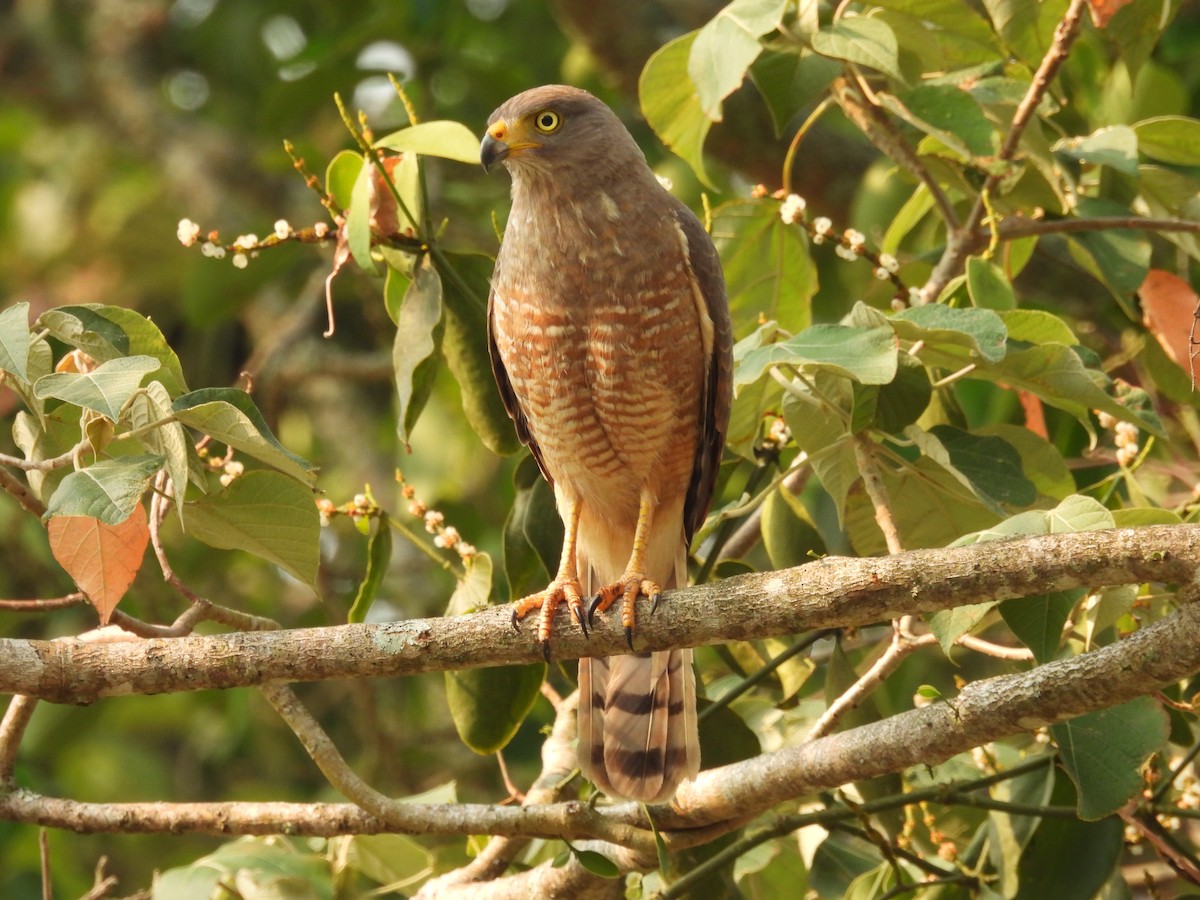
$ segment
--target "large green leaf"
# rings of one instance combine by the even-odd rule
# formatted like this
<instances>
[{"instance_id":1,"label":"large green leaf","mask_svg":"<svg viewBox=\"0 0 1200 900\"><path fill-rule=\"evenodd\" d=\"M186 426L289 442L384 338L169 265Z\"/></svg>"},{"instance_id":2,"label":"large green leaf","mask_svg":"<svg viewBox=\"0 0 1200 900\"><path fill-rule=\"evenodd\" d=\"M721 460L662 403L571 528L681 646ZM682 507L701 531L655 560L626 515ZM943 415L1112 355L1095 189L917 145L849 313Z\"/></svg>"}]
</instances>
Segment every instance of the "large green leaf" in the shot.
<instances>
[{"instance_id":1,"label":"large green leaf","mask_svg":"<svg viewBox=\"0 0 1200 900\"><path fill-rule=\"evenodd\" d=\"M1132 126L1137 138L1137 147L1143 154L1166 163L1189 166L1200 166L1200 120L1182 116L1161 116L1143 120Z\"/></svg>"},{"instance_id":2,"label":"large green leaf","mask_svg":"<svg viewBox=\"0 0 1200 900\"><path fill-rule=\"evenodd\" d=\"M445 672L444 677L449 708L457 730L464 743L478 754L487 755L501 750L513 737L538 696L547 670L544 662L532 665L508 666ZM491 591L492 565L490 557L481 553L473 557L449 602L446 615L456 615L474 611L487 605Z\"/></svg>"},{"instance_id":3,"label":"large green leaf","mask_svg":"<svg viewBox=\"0 0 1200 900\"><path fill-rule=\"evenodd\" d=\"M315 590L319 556L320 520L312 492L291 478L277 472L257 470L247 472L231 482L226 489L185 504L184 520L189 535L215 548L246 551L281 567L301 582Z\"/></svg>"},{"instance_id":4,"label":"large green leaf","mask_svg":"<svg viewBox=\"0 0 1200 900\"><path fill-rule=\"evenodd\" d=\"M94 411L115 422L120 418L123 408L140 386L145 376L162 368L158 359L148 356L115 357L87 373L53 373L40 378L34 386L34 395L40 399L53 398Z\"/></svg>"},{"instance_id":5,"label":"large green leaf","mask_svg":"<svg viewBox=\"0 0 1200 900\"><path fill-rule=\"evenodd\" d=\"M887 384L896 376L898 354L894 331L886 327L864 328L829 324L813 326L785 341L752 349L745 354L735 372L735 387L757 381L770 366L817 367L863 384Z\"/></svg>"},{"instance_id":6,"label":"large green leaf","mask_svg":"<svg viewBox=\"0 0 1200 900\"><path fill-rule=\"evenodd\" d=\"M150 480L164 464L163 458L156 455L141 455L109 460L103 460L69 474L64 478L47 502L47 516L83 516L97 519L109 525L118 525L127 519L148 488Z\"/></svg>"},{"instance_id":7,"label":"large green leaf","mask_svg":"<svg viewBox=\"0 0 1200 900\"><path fill-rule=\"evenodd\" d=\"M1107 229L1071 236L1072 246L1083 247L1093 263L1093 274L1106 285L1119 300L1125 300L1140 287L1145 278L1151 258L1151 243L1148 235L1140 231L1120 229ZM1086 197L1077 204L1078 214L1083 218L1097 218L1107 216L1130 216L1130 211L1119 203ZM1076 252L1075 258L1086 264L1087 260L1081 259Z\"/></svg>"},{"instance_id":8,"label":"large green leaf","mask_svg":"<svg viewBox=\"0 0 1200 900\"><path fill-rule=\"evenodd\" d=\"M908 308L890 319L897 333L903 340L922 341L928 346L955 351L960 348L972 356L977 356L984 360L994 362L1004 358L1007 333L1002 320L994 311L987 309L958 309L935 303Z\"/></svg>"},{"instance_id":9,"label":"large green leaf","mask_svg":"<svg viewBox=\"0 0 1200 900\"><path fill-rule=\"evenodd\" d=\"M395 270L389 269L388 286L395 281L405 283L404 296L398 311L392 358L398 402L397 428L401 441L408 446L412 430L432 391L444 330L442 281L438 273L427 259L416 268L412 282L392 274Z\"/></svg>"},{"instance_id":10,"label":"large green leaf","mask_svg":"<svg viewBox=\"0 0 1200 900\"><path fill-rule=\"evenodd\" d=\"M724 99L741 85L747 70L762 50L760 38L778 27L788 0L733 0L699 30L689 52L688 74L696 89L701 108L709 119L719 122L722 117L721 105Z\"/></svg>"},{"instance_id":11,"label":"large green leaf","mask_svg":"<svg viewBox=\"0 0 1200 900\"><path fill-rule=\"evenodd\" d=\"M353 258L359 267L369 272L375 271L375 264L371 256L372 232L371 228L372 208L372 199L375 195L375 188L371 181L376 178L376 167L364 158L353 185L349 207L345 211L345 222L344 226L347 243Z\"/></svg>"},{"instance_id":12,"label":"large green leaf","mask_svg":"<svg viewBox=\"0 0 1200 900\"><path fill-rule=\"evenodd\" d=\"M966 270L968 291L974 307L996 310L1011 310L1017 305L1012 286L999 267L990 261L974 255L967 260Z\"/></svg>"},{"instance_id":13,"label":"large green leaf","mask_svg":"<svg viewBox=\"0 0 1200 900\"><path fill-rule=\"evenodd\" d=\"M55 308L42 313L37 322L57 338L82 350L98 361L103 362L126 356L152 356L160 362L164 371L157 376L173 397L187 390L179 359L160 330L152 321L131 309L100 304L83 304Z\"/></svg>"},{"instance_id":14,"label":"large green leaf","mask_svg":"<svg viewBox=\"0 0 1200 900\"><path fill-rule=\"evenodd\" d=\"M28 380L27 365L30 347L29 306L28 302L19 302L0 312L0 370L10 373L22 380Z\"/></svg>"},{"instance_id":15,"label":"large green leaf","mask_svg":"<svg viewBox=\"0 0 1200 900\"><path fill-rule=\"evenodd\" d=\"M904 78L899 66L899 50L895 35L889 26L878 19L858 16L839 20L836 24L812 35L811 43L814 50L825 56L869 67L903 82Z\"/></svg>"},{"instance_id":16,"label":"large green leaf","mask_svg":"<svg viewBox=\"0 0 1200 900\"><path fill-rule=\"evenodd\" d=\"M348 150L342 150L335 155L328 164L326 171L325 190L335 201L340 210L345 210L351 206L353 189L365 163L361 154Z\"/></svg>"},{"instance_id":17,"label":"large green leaf","mask_svg":"<svg viewBox=\"0 0 1200 900\"><path fill-rule=\"evenodd\" d=\"M170 869L156 874L151 893L152 900L202 900L231 895L224 886L237 886L237 896L251 900L334 900L335 895L328 860L313 853L297 851L289 842L274 838L242 838L224 845L188 865Z\"/></svg>"},{"instance_id":18,"label":"large green leaf","mask_svg":"<svg viewBox=\"0 0 1200 900\"><path fill-rule=\"evenodd\" d=\"M1120 809L1144 787L1141 768L1146 759L1165 744L1168 736L1168 719L1158 702L1151 697L1141 697L1122 705L1090 713L1053 726L1051 730L1059 749L1063 765L1078 790L1078 810L1081 820L1093 821L1106 817Z\"/></svg>"},{"instance_id":19,"label":"large green leaf","mask_svg":"<svg viewBox=\"0 0 1200 900\"><path fill-rule=\"evenodd\" d=\"M480 161L480 140L464 124L454 121L439 120L424 122L396 131L376 140L375 146L397 152L404 152L437 157L477 165Z\"/></svg>"},{"instance_id":20,"label":"large green leaf","mask_svg":"<svg viewBox=\"0 0 1200 900\"><path fill-rule=\"evenodd\" d=\"M250 396L243 391L231 388L205 388L176 398L172 406L176 419L185 425L206 433L218 441L245 453L307 484L315 482L315 469L310 463L283 447L272 433Z\"/></svg>"},{"instance_id":21,"label":"large green leaf","mask_svg":"<svg viewBox=\"0 0 1200 900\"><path fill-rule=\"evenodd\" d=\"M1075 491L1075 480L1061 453L1050 443L1024 426L1005 423L997 424L973 430L976 435L987 436L993 435L999 437L1016 449L1021 459L1021 465L1026 477L1033 483L1040 495L1060 501Z\"/></svg>"},{"instance_id":22,"label":"large green leaf","mask_svg":"<svg viewBox=\"0 0 1200 900\"><path fill-rule=\"evenodd\" d=\"M688 163L702 183L711 188L712 183L704 167L703 145L713 121L705 113L697 90L688 73L691 49L699 32L691 32L669 42L652 55L643 69L639 81L639 101L647 122L666 146Z\"/></svg>"},{"instance_id":23,"label":"large green leaf","mask_svg":"<svg viewBox=\"0 0 1200 900\"><path fill-rule=\"evenodd\" d=\"M516 495L504 527L503 540L505 573L511 599L515 600L544 588L557 568L564 536L564 529L556 509L553 493L530 454L518 464L513 477Z\"/></svg>"},{"instance_id":24,"label":"large green leaf","mask_svg":"<svg viewBox=\"0 0 1200 900\"><path fill-rule=\"evenodd\" d=\"M781 136L792 119L827 91L831 82L842 70L837 61L809 52L787 52L765 49L750 68L750 76L763 98L771 115L776 134Z\"/></svg>"},{"instance_id":25,"label":"large green leaf","mask_svg":"<svg viewBox=\"0 0 1200 900\"><path fill-rule=\"evenodd\" d=\"M965 159L995 155L998 144L998 135L995 128L969 93L953 85L922 85L895 96L880 93L879 100L886 108L918 129L936 138Z\"/></svg>"},{"instance_id":26,"label":"large green leaf","mask_svg":"<svg viewBox=\"0 0 1200 900\"><path fill-rule=\"evenodd\" d=\"M1041 819L1018 861L1015 881L1019 884L1014 900L1093 900L1106 895L1100 890L1120 864L1124 849L1124 824L1119 817L1113 816L1097 822L1088 822L1066 817L1048 817ZM1073 806L1076 798L1071 779L1057 777L1048 802L1052 806Z\"/></svg>"},{"instance_id":27,"label":"large green leaf","mask_svg":"<svg viewBox=\"0 0 1200 900\"><path fill-rule=\"evenodd\" d=\"M444 254L437 262L442 280L446 330L442 347L447 366L459 385L464 414L483 444L499 455L510 455L518 451L521 446L499 393L492 371L487 338L487 300L493 263L489 257L476 254Z\"/></svg>"},{"instance_id":28,"label":"large green leaf","mask_svg":"<svg viewBox=\"0 0 1200 900\"><path fill-rule=\"evenodd\" d=\"M1102 127L1090 135L1064 138L1055 143L1051 149L1055 152L1078 161L1107 166L1126 175L1136 175L1138 167L1138 137L1134 130L1124 125Z\"/></svg>"},{"instance_id":29,"label":"large green leaf","mask_svg":"<svg viewBox=\"0 0 1200 900\"><path fill-rule=\"evenodd\" d=\"M165 387L159 381L151 381L145 388L135 394L129 405L128 416L130 427L144 432L138 439L147 449L164 458L166 470L173 483L175 496L181 499L186 492L189 481L190 458L194 451L185 429L180 423L174 420L170 398ZM176 504L177 511L182 515L182 505Z\"/></svg>"},{"instance_id":30,"label":"large green leaf","mask_svg":"<svg viewBox=\"0 0 1200 900\"><path fill-rule=\"evenodd\" d=\"M836 401L839 394L845 395L845 404L849 404L850 384L844 379L818 372L812 381L821 394L821 398L798 386L796 391L784 393L782 409L784 419L798 447L808 454L810 465L833 502L839 518L843 518L846 499L851 486L860 478L847 422L826 405L827 398Z\"/></svg>"},{"instance_id":31,"label":"large green leaf","mask_svg":"<svg viewBox=\"0 0 1200 900\"><path fill-rule=\"evenodd\" d=\"M1001 438L993 436L981 436L946 425L937 425L927 432L912 425L904 433L928 456L952 474L995 512L1003 514L1005 506L1029 506L1037 499L1037 490L1023 471L1020 457L1016 450Z\"/></svg>"},{"instance_id":32,"label":"large green leaf","mask_svg":"<svg viewBox=\"0 0 1200 900\"><path fill-rule=\"evenodd\" d=\"M817 270L810 255L807 236L802 228L782 223L777 202L766 200L726 202L713 215L712 236L722 260L735 334L746 334L764 319L773 319L788 332L797 332L811 324L811 301L818 288Z\"/></svg>"},{"instance_id":33,"label":"large green leaf","mask_svg":"<svg viewBox=\"0 0 1200 900\"><path fill-rule=\"evenodd\" d=\"M1083 595L1083 590L1058 591L1030 597L1010 599L999 604L999 612L1010 629L1033 654L1038 663L1048 662L1056 656L1063 637L1063 628L1072 610Z\"/></svg>"}]
</instances>

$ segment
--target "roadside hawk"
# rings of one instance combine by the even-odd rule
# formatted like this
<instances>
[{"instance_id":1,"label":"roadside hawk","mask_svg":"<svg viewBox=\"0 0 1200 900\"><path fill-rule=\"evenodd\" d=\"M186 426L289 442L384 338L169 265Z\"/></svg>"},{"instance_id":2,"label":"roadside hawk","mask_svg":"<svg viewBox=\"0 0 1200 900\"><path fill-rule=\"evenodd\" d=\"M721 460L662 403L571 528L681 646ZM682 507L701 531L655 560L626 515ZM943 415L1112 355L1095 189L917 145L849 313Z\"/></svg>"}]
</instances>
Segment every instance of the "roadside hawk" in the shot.
<instances>
[{"instance_id":1,"label":"roadside hawk","mask_svg":"<svg viewBox=\"0 0 1200 900\"><path fill-rule=\"evenodd\" d=\"M724 443L731 399L731 325L719 260L711 240L694 214L660 184L628 130L608 107L586 91L552 84L527 91L502 104L490 117L480 153L485 170L502 161L512 177L512 205L494 271L489 307L489 343L493 370L509 414L554 492L566 533L558 572L545 590L516 602L513 623L540 607L538 637L548 658L552 616L565 603L586 633L591 616L621 598L621 616L631 651L637 597L657 602L663 589L686 584L688 543L708 511ZM661 803L700 768L691 649L579 660L579 763L583 774L610 796Z\"/></svg>"}]
</instances>

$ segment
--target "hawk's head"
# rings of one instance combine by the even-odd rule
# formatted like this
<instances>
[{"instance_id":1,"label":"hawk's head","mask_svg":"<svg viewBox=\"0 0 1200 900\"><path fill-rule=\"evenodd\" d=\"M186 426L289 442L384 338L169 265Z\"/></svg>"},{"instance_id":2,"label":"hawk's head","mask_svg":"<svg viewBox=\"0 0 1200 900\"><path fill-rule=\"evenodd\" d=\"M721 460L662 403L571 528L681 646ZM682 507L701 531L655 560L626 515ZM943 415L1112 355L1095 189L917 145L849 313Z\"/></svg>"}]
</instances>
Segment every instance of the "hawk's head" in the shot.
<instances>
[{"instance_id":1,"label":"hawk's head","mask_svg":"<svg viewBox=\"0 0 1200 900\"><path fill-rule=\"evenodd\" d=\"M501 161L515 176L524 171L557 172L573 168L594 175L596 170L623 164L631 159L644 161L644 157L626 128L607 106L587 91L565 85L548 85L526 91L506 101L491 114L481 146L481 161L486 171Z\"/></svg>"}]
</instances>

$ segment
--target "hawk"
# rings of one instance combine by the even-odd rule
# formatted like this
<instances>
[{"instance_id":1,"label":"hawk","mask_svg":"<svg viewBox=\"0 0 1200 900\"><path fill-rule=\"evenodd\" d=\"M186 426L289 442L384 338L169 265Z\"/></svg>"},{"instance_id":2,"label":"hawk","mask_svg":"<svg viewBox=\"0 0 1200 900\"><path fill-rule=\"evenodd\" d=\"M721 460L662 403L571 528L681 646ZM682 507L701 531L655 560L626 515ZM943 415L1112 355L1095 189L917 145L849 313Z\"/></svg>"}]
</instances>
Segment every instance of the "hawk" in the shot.
<instances>
[{"instance_id":1,"label":"hawk","mask_svg":"<svg viewBox=\"0 0 1200 900\"><path fill-rule=\"evenodd\" d=\"M587 91L555 84L526 91L505 102L490 116L480 155L485 171L502 162L512 177L512 205L495 266L489 301L489 345L494 374L509 414L552 489L566 530L559 569L547 589L515 602L513 622L540 608L538 637L548 658L552 616L565 603L585 632L593 615L621 599L621 617L631 652L639 596L657 604L662 590L687 584L687 548L709 507L724 444L731 400L731 323L718 255L700 220L658 181L630 133L608 107ZM663 803L700 768L692 651L688 649L579 660L579 764L584 775L611 797Z\"/></svg>"}]
</instances>

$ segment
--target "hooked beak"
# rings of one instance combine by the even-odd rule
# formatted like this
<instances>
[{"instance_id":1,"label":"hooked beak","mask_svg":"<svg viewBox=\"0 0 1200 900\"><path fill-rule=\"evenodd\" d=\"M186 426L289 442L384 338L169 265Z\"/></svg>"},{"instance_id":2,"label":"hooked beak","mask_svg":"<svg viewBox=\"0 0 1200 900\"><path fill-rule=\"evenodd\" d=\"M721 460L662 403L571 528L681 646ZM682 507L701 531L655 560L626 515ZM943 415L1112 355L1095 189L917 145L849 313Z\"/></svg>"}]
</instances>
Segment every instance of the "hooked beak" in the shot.
<instances>
[{"instance_id":1,"label":"hooked beak","mask_svg":"<svg viewBox=\"0 0 1200 900\"><path fill-rule=\"evenodd\" d=\"M493 166L507 158L510 151L509 145L502 140L494 136L492 132L497 129L492 128L484 137L481 144L480 159L485 173L489 173Z\"/></svg>"}]
</instances>

